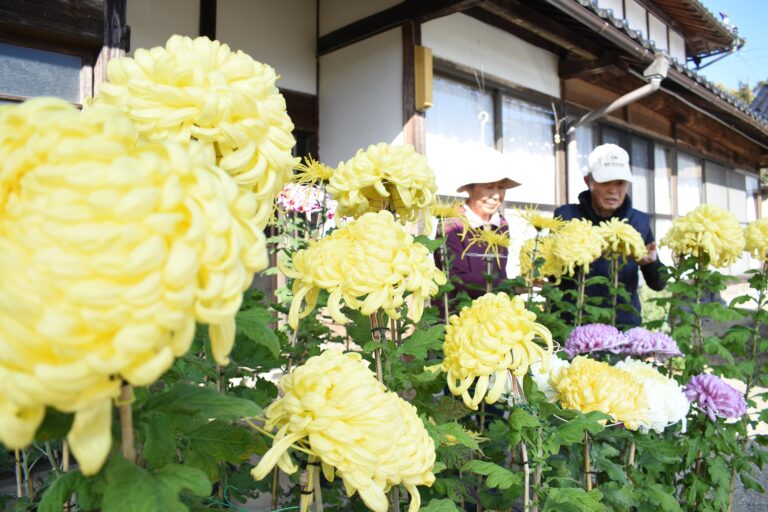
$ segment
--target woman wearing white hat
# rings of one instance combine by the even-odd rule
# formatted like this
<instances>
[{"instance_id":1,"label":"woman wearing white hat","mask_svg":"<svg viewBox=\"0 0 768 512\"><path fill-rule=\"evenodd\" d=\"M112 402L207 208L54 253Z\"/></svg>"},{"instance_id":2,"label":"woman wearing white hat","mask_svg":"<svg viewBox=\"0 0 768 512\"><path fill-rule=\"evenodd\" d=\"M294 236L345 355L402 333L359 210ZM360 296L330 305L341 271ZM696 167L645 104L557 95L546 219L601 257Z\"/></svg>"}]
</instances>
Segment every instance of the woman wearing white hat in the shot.
<instances>
[{"instance_id":1,"label":"woman wearing white hat","mask_svg":"<svg viewBox=\"0 0 768 512\"><path fill-rule=\"evenodd\" d=\"M480 229L497 230L501 233L508 232L508 225L502 214L506 190L518 186L518 182L510 178L511 172L508 162L496 150L489 150L482 159L476 159L475 164L479 167L466 174L468 181L457 188L458 193L467 193L468 197L462 206L465 219L455 220L446 226L445 231L448 253L450 278L457 277L453 281L456 288L452 294L454 296L465 290L471 298L477 298L486 292L486 275L492 276L492 286L496 285L507 278L506 267L508 252L505 247L500 247L497 254L486 254L488 249L485 244L472 241Z\"/></svg>"}]
</instances>

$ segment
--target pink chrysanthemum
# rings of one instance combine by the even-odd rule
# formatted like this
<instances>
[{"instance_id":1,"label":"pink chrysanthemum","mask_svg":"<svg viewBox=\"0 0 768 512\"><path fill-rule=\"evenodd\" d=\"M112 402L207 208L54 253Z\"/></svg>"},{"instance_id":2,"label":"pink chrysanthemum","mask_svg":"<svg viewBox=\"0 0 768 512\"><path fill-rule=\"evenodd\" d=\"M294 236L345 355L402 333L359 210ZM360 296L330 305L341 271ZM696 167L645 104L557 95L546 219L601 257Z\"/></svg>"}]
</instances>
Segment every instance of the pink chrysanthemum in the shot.
<instances>
[{"instance_id":1,"label":"pink chrysanthemum","mask_svg":"<svg viewBox=\"0 0 768 512\"><path fill-rule=\"evenodd\" d=\"M571 333L563 348L570 358L580 354L588 354L593 352L608 351L618 354L620 348L626 341L622 333L615 327L605 324L599 324L595 323L576 327Z\"/></svg>"},{"instance_id":2,"label":"pink chrysanthemum","mask_svg":"<svg viewBox=\"0 0 768 512\"><path fill-rule=\"evenodd\" d=\"M692 378L684 388L684 393L690 402L697 405L701 410L707 414L712 421L716 421L717 417L726 418L738 418L746 414L746 402L742 394L717 376L709 374L701 374Z\"/></svg>"}]
</instances>

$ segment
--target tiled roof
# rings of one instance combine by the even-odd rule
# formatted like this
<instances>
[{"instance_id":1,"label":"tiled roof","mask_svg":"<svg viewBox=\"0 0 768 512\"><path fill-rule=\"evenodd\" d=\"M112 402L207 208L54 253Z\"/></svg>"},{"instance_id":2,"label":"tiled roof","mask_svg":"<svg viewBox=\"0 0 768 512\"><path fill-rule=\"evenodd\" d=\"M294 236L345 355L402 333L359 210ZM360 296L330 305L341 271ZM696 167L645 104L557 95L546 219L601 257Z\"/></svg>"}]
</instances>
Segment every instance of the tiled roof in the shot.
<instances>
[{"instance_id":1,"label":"tiled roof","mask_svg":"<svg viewBox=\"0 0 768 512\"><path fill-rule=\"evenodd\" d=\"M739 110L760 124L764 130L768 130L768 120L756 112L744 101L722 90L705 77L692 70L675 58L670 58L670 67L702 86ZM582 6L592 11L601 18L610 23L640 45L654 54L663 50L656 48L655 44L642 36L641 32L630 28L627 20L615 18L610 10L598 7L596 0L573 0Z\"/></svg>"}]
</instances>

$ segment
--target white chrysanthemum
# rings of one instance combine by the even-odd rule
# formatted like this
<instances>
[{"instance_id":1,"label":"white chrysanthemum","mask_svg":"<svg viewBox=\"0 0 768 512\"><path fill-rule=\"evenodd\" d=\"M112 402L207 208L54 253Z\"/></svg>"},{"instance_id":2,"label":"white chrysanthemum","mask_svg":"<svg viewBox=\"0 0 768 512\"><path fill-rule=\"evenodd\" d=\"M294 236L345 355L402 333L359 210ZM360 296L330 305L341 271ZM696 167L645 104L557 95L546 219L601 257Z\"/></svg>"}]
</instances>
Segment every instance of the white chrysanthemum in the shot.
<instances>
[{"instance_id":1,"label":"white chrysanthemum","mask_svg":"<svg viewBox=\"0 0 768 512\"><path fill-rule=\"evenodd\" d=\"M266 429L278 429L274 444L251 473L255 479L263 479L276 464L289 474L297 470L286 451L295 443L303 444L320 459L324 473L329 480L336 472L341 477L350 496L357 491L368 508L377 512L386 512L388 508L386 493L393 485L403 484L413 498L408 511L415 512L420 508L420 497L417 485L431 486L434 480L435 447L414 406L401 399L396 393L388 392L362 360L359 354L330 350L309 359L280 381L283 394L268 407Z\"/></svg>"},{"instance_id":2,"label":"white chrysanthemum","mask_svg":"<svg viewBox=\"0 0 768 512\"><path fill-rule=\"evenodd\" d=\"M690 408L690 403L684 394L682 386L675 381L662 375L651 365L641 361L628 358L619 362L614 366L630 373L636 378L642 381L646 394L648 406L647 421L640 423L640 430L646 432L651 429L661 434L667 427L682 421L682 432L686 431L686 417Z\"/></svg>"},{"instance_id":3,"label":"white chrysanthemum","mask_svg":"<svg viewBox=\"0 0 768 512\"><path fill-rule=\"evenodd\" d=\"M0 441L14 449L30 444L47 405L76 415L68 439L85 475L99 470L111 444L111 400L117 396L122 378L135 385L150 384L172 365L174 357L184 354L192 341L196 321L209 324L215 360L226 364L234 337L234 317L254 271L267 266L265 239L259 228L242 220L250 216L256 204L194 144L158 143L143 144L128 117L109 106L96 106L82 113L63 100L39 99L0 109L0 291Z\"/></svg>"},{"instance_id":4,"label":"white chrysanthemum","mask_svg":"<svg viewBox=\"0 0 768 512\"><path fill-rule=\"evenodd\" d=\"M299 161L290 155L296 139L292 136L293 125L287 114L285 101L275 85L277 75L272 67L255 61L242 51L231 51L227 45L204 37L195 38L173 35L163 47L135 50L134 56L111 60L108 65L108 82L102 85L94 102L115 105L126 111L144 137L154 141L167 140L183 141L194 139L206 144L209 150L216 155L218 165L230 174L241 187L254 193L257 205L255 219L260 228L264 227L272 216L274 198L292 177L292 169Z\"/></svg>"},{"instance_id":5,"label":"white chrysanthemum","mask_svg":"<svg viewBox=\"0 0 768 512\"><path fill-rule=\"evenodd\" d=\"M537 361L531 365L532 377L536 383L538 388L546 397L547 401L554 402L559 400L559 394L553 386L553 382L558 382L560 379L560 373L570 365L569 361L560 358L555 354L550 354L546 361L546 369L543 361Z\"/></svg>"}]
</instances>

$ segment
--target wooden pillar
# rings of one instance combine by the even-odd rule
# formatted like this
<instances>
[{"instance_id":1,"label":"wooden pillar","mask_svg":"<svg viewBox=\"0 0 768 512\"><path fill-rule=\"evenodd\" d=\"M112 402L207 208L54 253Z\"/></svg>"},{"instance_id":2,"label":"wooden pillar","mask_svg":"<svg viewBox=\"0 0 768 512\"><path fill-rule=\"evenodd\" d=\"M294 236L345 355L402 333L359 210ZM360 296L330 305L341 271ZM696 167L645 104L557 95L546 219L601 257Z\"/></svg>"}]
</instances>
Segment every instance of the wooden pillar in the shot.
<instances>
[{"instance_id":1,"label":"wooden pillar","mask_svg":"<svg viewBox=\"0 0 768 512\"><path fill-rule=\"evenodd\" d=\"M404 143L413 145L418 153L426 154L425 127L424 114L416 110L415 105L415 64L414 47L421 44L421 27L419 22L412 20L408 20L402 24L403 48L403 127Z\"/></svg>"},{"instance_id":2,"label":"wooden pillar","mask_svg":"<svg viewBox=\"0 0 768 512\"><path fill-rule=\"evenodd\" d=\"M107 64L110 59L122 57L124 56L129 43L129 34L126 22L126 0L104 0L104 29L103 44L96 61L93 74L94 92L98 92L99 85L107 79Z\"/></svg>"}]
</instances>

